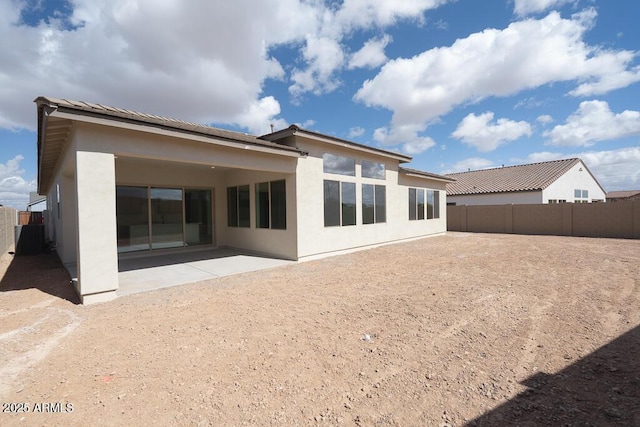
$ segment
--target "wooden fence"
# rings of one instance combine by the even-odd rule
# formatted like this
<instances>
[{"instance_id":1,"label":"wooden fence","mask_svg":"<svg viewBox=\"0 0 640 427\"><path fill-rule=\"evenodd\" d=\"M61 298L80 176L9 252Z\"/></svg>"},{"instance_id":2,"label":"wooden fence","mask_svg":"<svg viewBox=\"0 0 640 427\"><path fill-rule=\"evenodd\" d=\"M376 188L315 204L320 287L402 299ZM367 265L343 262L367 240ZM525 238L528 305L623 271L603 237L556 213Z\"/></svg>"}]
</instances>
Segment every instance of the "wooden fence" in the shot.
<instances>
[{"instance_id":1,"label":"wooden fence","mask_svg":"<svg viewBox=\"0 0 640 427\"><path fill-rule=\"evenodd\" d=\"M461 231L495 233L552 235L571 236L623 238L640 239L640 199L615 203L563 204L514 205L456 206L447 206L447 230L452 231Z\"/></svg>"},{"instance_id":2,"label":"wooden fence","mask_svg":"<svg viewBox=\"0 0 640 427\"><path fill-rule=\"evenodd\" d=\"M0 255L5 254L14 243L14 230L17 223L17 210L12 208L0 206Z\"/></svg>"}]
</instances>

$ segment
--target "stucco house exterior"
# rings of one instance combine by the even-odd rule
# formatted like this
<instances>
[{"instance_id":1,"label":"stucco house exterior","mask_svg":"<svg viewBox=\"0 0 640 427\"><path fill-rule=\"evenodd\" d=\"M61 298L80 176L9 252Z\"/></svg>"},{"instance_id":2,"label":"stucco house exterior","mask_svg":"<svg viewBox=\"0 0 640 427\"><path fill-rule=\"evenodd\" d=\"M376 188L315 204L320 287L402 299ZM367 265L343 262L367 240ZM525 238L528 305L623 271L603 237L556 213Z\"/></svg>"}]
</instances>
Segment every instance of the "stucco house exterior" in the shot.
<instances>
[{"instance_id":1,"label":"stucco house exterior","mask_svg":"<svg viewBox=\"0 0 640 427\"><path fill-rule=\"evenodd\" d=\"M36 101L38 122L38 192L47 196L48 209L46 233L64 264L77 270L76 290L85 304L113 299L118 286L118 259L170 251L211 250L220 247L230 247L291 260L301 260L371 246L444 233L446 229L446 185L452 178L402 167L411 157L307 130L295 126L259 137L97 104L40 97Z\"/></svg>"},{"instance_id":2,"label":"stucco house exterior","mask_svg":"<svg viewBox=\"0 0 640 427\"><path fill-rule=\"evenodd\" d=\"M456 180L447 185L447 205L489 205L514 204L582 203L604 202L606 193L600 184L581 159L577 158L567 159L465 172L447 174L446 176Z\"/></svg>"}]
</instances>

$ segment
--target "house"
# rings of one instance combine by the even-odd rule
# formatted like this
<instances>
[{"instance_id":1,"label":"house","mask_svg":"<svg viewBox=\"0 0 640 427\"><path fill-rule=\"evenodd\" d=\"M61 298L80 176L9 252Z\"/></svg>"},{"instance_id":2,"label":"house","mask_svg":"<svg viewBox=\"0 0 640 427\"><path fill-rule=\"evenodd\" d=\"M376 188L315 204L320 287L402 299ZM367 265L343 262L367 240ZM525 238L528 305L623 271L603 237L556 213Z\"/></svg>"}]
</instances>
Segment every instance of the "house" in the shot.
<instances>
[{"instance_id":1,"label":"house","mask_svg":"<svg viewBox=\"0 0 640 427\"><path fill-rule=\"evenodd\" d=\"M30 192L29 197L29 201L26 208L27 212L42 212L46 210L46 200L47 200L46 196L42 196L35 192Z\"/></svg>"},{"instance_id":2,"label":"house","mask_svg":"<svg viewBox=\"0 0 640 427\"><path fill-rule=\"evenodd\" d=\"M628 191L614 191L606 193L606 202L614 202L630 200L640 200L640 190L630 190Z\"/></svg>"},{"instance_id":3,"label":"house","mask_svg":"<svg viewBox=\"0 0 640 427\"><path fill-rule=\"evenodd\" d=\"M605 202L605 191L580 158L567 159L465 172L447 174L446 176L456 180L447 185L447 205L484 205L517 204L578 203Z\"/></svg>"},{"instance_id":4,"label":"house","mask_svg":"<svg viewBox=\"0 0 640 427\"><path fill-rule=\"evenodd\" d=\"M76 289L84 304L114 299L118 284L118 261L124 258L173 251L201 250L205 252L220 247L230 247L291 260L302 260L349 250L444 233L446 229L446 185L452 178L402 167L411 157L307 130L294 126L260 137L97 104L39 97L36 101L38 122L38 192L47 195L47 237L54 245L63 263L77 271Z\"/></svg>"}]
</instances>

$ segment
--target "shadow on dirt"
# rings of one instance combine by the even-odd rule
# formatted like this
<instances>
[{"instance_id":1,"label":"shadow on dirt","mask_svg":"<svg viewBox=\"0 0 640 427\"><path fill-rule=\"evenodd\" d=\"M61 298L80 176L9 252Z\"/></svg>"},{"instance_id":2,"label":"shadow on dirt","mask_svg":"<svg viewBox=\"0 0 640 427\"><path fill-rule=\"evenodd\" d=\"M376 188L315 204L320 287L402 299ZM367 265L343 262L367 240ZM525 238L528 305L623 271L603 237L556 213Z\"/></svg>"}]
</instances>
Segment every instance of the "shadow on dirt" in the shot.
<instances>
[{"instance_id":1,"label":"shadow on dirt","mask_svg":"<svg viewBox=\"0 0 640 427\"><path fill-rule=\"evenodd\" d=\"M468 423L467 426L496 426L500 425L527 426L640 426L640 325L583 358L577 361L556 374L537 373L522 382L528 389L506 403Z\"/></svg>"},{"instance_id":2,"label":"shadow on dirt","mask_svg":"<svg viewBox=\"0 0 640 427\"><path fill-rule=\"evenodd\" d=\"M71 302L75 304L79 304L80 300L70 282L70 278L68 273L55 253L45 253L41 254L26 256L18 256L14 255L0 283L0 292L4 292L31 289L36 289L54 296Z\"/></svg>"}]
</instances>

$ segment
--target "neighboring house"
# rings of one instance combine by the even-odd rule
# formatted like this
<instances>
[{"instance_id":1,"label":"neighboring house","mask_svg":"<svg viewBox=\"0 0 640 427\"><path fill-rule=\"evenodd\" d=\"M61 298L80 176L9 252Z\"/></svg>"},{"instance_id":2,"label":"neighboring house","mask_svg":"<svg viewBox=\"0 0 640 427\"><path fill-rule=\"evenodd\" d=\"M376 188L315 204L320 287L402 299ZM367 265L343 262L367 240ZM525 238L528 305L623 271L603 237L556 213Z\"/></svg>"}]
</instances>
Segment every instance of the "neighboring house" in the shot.
<instances>
[{"instance_id":1,"label":"neighboring house","mask_svg":"<svg viewBox=\"0 0 640 427\"><path fill-rule=\"evenodd\" d=\"M46 210L46 202L47 200L46 196L42 196L35 192L30 192L29 197L29 201L27 205L26 210L30 212L42 212Z\"/></svg>"},{"instance_id":2,"label":"neighboring house","mask_svg":"<svg viewBox=\"0 0 640 427\"><path fill-rule=\"evenodd\" d=\"M576 203L605 202L605 191L583 162L578 158L568 159L490 169L448 174L446 176L456 181L447 185L447 205L474 205Z\"/></svg>"},{"instance_id":3,"label":"neighboring house","mask_svg":"<svg viewBox=\"0 0 640 427\"><path fill-rule=\"evenodd\" d=\"M615 202L629 200L640 200L640 190L630 190L628 191L614 191L606 193L606 202Z\"/></svg>"},{"instance_id":4,"label":"neighboring house","mask_svg":"<svg viewBox=\"0 0 640 427\"><path fill-rule=\"evenodd\" d=\"M308 259L326 254L442 233L446 231L445 189L451 178L402 167L411 157L302 129L295 126L259 137L101 105L40 97L35 100L38 114L38 191L48 197L47 237L54 243L62 262L77 268L77 291L85 304L114 298L118 285L118 258L168 251L232 247L292 260Z\"/></svg>"}]
</instances>

